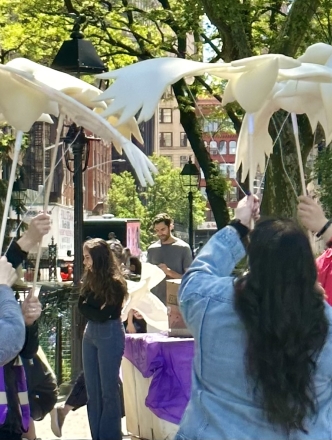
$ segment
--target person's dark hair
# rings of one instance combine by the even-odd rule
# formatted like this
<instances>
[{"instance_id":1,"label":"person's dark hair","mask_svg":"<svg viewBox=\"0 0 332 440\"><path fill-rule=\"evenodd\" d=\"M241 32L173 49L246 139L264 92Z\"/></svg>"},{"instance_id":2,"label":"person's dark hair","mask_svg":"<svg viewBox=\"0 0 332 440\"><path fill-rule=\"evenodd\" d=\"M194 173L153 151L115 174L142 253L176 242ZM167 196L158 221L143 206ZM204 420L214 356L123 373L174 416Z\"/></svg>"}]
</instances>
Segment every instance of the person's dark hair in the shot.
<instances>
[{"instance_id":1,"label":"person's dark hair","mask_svg":"<svg viewBox=\"0 0 332 440\"><path fill-rule=\"evenodd\" d=\"M317 359L324 345L328 330L328 323L324 310L323 296L315 285L317 277L315 261L308 238L301 228L291 220L269 219L258 223L252 232L248 249L249 265L249 272L235 282L235 307L245 327L247 335L247 345L245 358L248 375L253 381L255 395L262 405L269 422L282 427L285 431L300 430L307 432L304 423L306 417L316 413L316 398L313 380Z\"/></svg>"},{"instance_id":2,"label":"person's dark hair","mask_svg":"<svg viewBox=\"0 0 332 440\"><path fill-rule=\"evenodd\" d=\"M142 264L139 258L134 256L131 256L129 260L130 262L130 267L134 266L135 268L132 272L137 275L141 275L142 269Z\"/></svg>"},{"instance_id":3,"label":"person's dark hair","mask_svg":"<svg viewBox=\"0 0 332 440\"><path fill-rule=\"evenodd\" d=\"M116 258L106 241L98 238L94 238L85 242L84 247L89 253L91 255L92 263L92 270L85 270L83 277L81 293L84 296L90 292L93 292L94 296L104 302L102 303L120 305L128 295L126 282L122 274Z\"/></svg>"},{"instance_id":4,"label":"person's dark hair","mask_svg":"<svg viewBox=\"0 0 332 440\"><path fill-rule=\"evenodd\" d=\"M113 243L108 244L110 248L110 249L114 254L116 257L119 264L121 263L123 251L123 246L119 243L115 242L111 242Z\"/></svg>"},{"instance_id":5,"label":"person's dark hair","mask_svg":"<svg viewBox=\"0 0 332 440\"><path fill-rule=\"evenodd\" d=\"M167 227L171 227L170 226L172 223L172 218L166 213L159 213L161 214L156 215L153 220L152 225L153 227L157 224L164 222Z\"/></svg>"}]
</instances>

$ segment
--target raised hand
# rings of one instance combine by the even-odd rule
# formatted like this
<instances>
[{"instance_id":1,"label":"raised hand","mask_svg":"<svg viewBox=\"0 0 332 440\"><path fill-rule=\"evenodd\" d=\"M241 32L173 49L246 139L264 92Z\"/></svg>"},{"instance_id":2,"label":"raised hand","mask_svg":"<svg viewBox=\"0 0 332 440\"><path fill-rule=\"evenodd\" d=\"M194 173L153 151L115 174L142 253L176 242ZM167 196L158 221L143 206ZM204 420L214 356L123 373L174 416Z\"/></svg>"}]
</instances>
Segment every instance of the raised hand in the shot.
<instances>
[{"instance_id":1,"label":"raised hand","mask_svg":"<svg viewBox=\"0 0 332 440\"><path fill-rule=\"evenodd\" d=\"M2 284L6 285L10 287L14 284L17 278L17 274L15 269L13 267L7 260L8 259L4 256L0 258L0 284Z\"/></svg>"},{"instance_id":2,"label":"raised hand","mask_svg":"<svg viewBox=\"0 0 332 440\"><path fill-rule=\"evenodd\" d=\"M42 240L43 236L47 234L50 230L51 226L51 217L47 214L41 213L34 217L31 221L28 229L18 241L18 243L23 251L28 252L38 243Z\"/></svg>"},{"instance_id":3,"label":"raised hand","mask_svg":"<svg viewBox=\"0 0 332 440\"><path fill-rule=\"evenodd\" d=\"M235 217L240 220L243 225L249 228L253 219L255 221L259 219L260 213L260 202L258 197L253 195L249 195L251 196L247 196L240 200L236 209L235 210Z\"/></svg>"},{"instance_id":4,"label":"raised hand","mask_svg":"<svg viewBox=\"0 0 332 440\"><path fill-rule=\"evenodd\" d=\"M37 297L33 295L32 290L25 299L22 304L22 312L25 323L27 326L32 325L40 316L42 311L42 307Z\"/></svg>"},{"instance_id":5,"label":"raised hand","mask_svg":"<svg viewBox=\"0 0 332 440\"><path fill-rule=\"evenodd\" d=\"M305 228L311 231L316 233L322 230L322 229L327 222L327 219L325 215L321 206L314 200L308 196L301 196L297 199L299 200L298 209L298 215L299 219Z\"/></svg>"}]
</instances>

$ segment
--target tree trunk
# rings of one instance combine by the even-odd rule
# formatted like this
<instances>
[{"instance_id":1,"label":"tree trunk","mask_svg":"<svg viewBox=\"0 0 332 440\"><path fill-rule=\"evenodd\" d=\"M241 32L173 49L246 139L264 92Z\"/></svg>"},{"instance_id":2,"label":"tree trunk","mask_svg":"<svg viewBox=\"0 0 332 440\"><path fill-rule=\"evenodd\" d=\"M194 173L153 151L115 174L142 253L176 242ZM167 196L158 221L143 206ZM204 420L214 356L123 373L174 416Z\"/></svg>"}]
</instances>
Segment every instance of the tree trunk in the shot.
<instances>
[{"instance_id":1,"label":"tree trunk","mask_svg":"<svg viewBox=\"0 0 332 440\"><path fill-rule=\"evenodd\" d=\"M284 125L279 138L275 144L273 153L270 157L265 178L265 184L261 209L262 215L275 215L285 217L296 217L297 197L302 194L298 157L296 150L295 141L290 115L288 120ZM302 155L302 163L305 165L307 158L313 144L313 137L309 123L305 116L298 117ZM277 134L284 122L287 113L280 111L273 116L276 127L271 122L271 132L273 139L276 139Z\"/></svg>"},{"instance_id":2,"label":"tree trunk","mask_svg":"<svg viewBox=\"0 0 332 440\"><path fill-rule=\"evenodd\" d=\"M183 80L173 85L174 94L179 104L180 114L180 121L186 133L197 160L204 174L206 183L206 192L218 229L224 227L229 221L229 215L226 201L225 200L227 185L225 178L221 175L218 164L212 161L211 157L204 144L202 137L202 131L194 109L194 103L191 101L192 109L189 109L189 105L183 106L183 100L188 101L188 97L184 95L184 82Z\"/></svg>"}]
</instances>

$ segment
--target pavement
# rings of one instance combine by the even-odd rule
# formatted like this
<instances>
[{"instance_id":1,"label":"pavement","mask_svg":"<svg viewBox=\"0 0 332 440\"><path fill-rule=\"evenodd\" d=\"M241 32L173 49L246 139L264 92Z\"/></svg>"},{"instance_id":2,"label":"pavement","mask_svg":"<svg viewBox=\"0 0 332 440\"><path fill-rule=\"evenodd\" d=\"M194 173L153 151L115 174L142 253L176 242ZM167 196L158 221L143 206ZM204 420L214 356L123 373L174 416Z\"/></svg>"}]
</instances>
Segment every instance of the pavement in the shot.
<instances>
[{"instance_id":1,"label":"pavement","mask_svg":"<svg viewBox=\"0 0 332 440\"><path fill-rule=\"evenodd\" d=\"M70 411L65 420L62 431L62 440L91 440L91 434L90 432L87 414L86 407L83 407L75 411ZM43 440L58 440L54 435L51 430L50 415L48 414L43 420L35 423L37 438ZM126 422L125 417L122 420L123 433L127 434L126 427ZM134 438L124 434L123 440L129 440Z\"/></svg>"}]
</instances>

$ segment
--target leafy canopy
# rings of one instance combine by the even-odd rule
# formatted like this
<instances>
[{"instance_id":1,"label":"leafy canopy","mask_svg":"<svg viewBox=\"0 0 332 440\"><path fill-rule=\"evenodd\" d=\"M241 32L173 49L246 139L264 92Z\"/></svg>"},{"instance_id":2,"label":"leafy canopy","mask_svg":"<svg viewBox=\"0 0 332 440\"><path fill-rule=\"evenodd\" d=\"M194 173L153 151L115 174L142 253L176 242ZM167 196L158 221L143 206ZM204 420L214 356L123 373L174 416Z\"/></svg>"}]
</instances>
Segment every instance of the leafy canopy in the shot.
<instances>
[{"instance_id":1,"label":"leafy canopy","mask_svg":"<svg viewBox=\"0 0 332 440\"><path fill-rule=\"evenodd\" d=\"M120 218L139 218L141 221L141 237L142 249L145 249L154 240L153 233L151 229L152 220L158 213L167 212L174 220L176 224L182 225L185 229L188 227L189 215L189 207L186 189L182 185L180 177L181 168L173 168L171 162L167 158L154 155L150 158L157 167L160 172L154 176L154 186L148 185L143 192L138 193L134 177L128 172L124 172L117 175L112 175L112 180L111 187L108 193L108 202L109 212ZM193 191L193 205L194 225L199 225L204 221L205 217L206 201L198 189L196 187Z\"/></svg>"}]
</instances>

